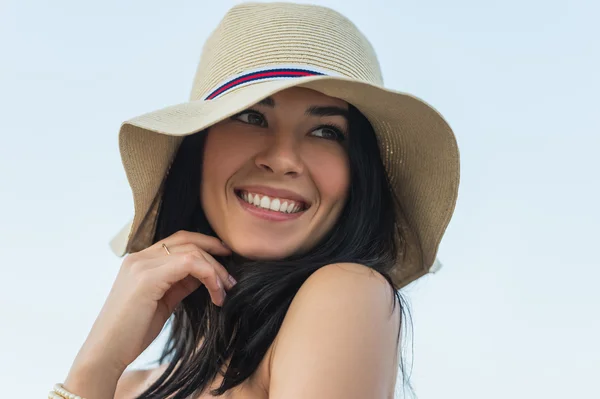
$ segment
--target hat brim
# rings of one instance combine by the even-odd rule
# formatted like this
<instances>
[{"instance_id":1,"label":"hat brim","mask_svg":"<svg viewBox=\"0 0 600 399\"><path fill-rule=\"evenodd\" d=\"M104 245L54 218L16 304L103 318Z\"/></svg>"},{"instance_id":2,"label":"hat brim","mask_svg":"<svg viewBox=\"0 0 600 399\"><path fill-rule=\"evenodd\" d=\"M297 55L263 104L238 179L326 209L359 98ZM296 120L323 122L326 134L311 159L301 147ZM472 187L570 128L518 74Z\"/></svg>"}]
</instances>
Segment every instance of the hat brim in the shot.
<instances>
[{"instance_id":1,"label":"hat brim","mask_svg":"<svg viewBox=\"0 0 600 399\"><path fill-rule=\"evenodd\" d=\"M304 87L344 100L359 109L372 124L379 141L382 157L391 184L400 203L399 211L407 225L402 231L405 248L401 256L403 260L391 276L399 286L404 286L432 270L440 242L455 208L459 183L459 153L455 137L447 122L433 107L417 97L371 84L342 77L312 76L308 77L264 81L241 87L210 101L192 101L165 108L136 117L123 123L120 130L119 141L122 160L134 197L134 217L111 242L111 247L118 256L141 250L152 244L161 187L165 176L183 137L199 132L253 105L265 98L290 87Z\"/></svg>"}]
</instances>

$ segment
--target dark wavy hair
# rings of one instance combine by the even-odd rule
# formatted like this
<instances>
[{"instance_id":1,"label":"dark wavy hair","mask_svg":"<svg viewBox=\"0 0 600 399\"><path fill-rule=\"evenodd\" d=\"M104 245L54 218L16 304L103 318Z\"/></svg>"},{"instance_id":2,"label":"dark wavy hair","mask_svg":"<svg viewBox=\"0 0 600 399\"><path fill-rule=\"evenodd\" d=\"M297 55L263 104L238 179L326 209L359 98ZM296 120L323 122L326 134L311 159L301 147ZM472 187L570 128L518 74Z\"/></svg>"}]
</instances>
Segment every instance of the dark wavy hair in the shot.
<instances>
[{"instance_id":1,"label":"dark wavy hair","mask_svg":"<svg viewBox=\"0 0 600 399\"><path fill-rule=\"evenodd\" d=\"M182 399L205 390L219 373L223 376L222 384L210 392L214 395L220 395L243 382L254 373L277 334L290 304L298 290L311 274L325 265L340 262L355 262L369 267L385 276L394 295L393 311L398 303L401 313L401 325L398 332L398 342L408 313L403 299L389 274L394 265L402 260L396 258L398 252L396 216L396 200L385 172L376 136L370 122L354 107L350 105L349 120L348 151L351 178L347 202L336 224L320 243L307 253L275 261L251 261L235 255L218 259L239 282L229 292L221 309L212 303L207 290L201 287L184 299L171 316L169 337L158 363L170 362L165 371L138 399L165 398ZM207 132L203 131L186 137L181 144L165 182L164 193L159 212L154 242L161 240L180 230L193 231L215 236L201 208L199 192L204 144ZM399 365L405 387L409 385L402 359Z\"/></svg>"}]
</instances>

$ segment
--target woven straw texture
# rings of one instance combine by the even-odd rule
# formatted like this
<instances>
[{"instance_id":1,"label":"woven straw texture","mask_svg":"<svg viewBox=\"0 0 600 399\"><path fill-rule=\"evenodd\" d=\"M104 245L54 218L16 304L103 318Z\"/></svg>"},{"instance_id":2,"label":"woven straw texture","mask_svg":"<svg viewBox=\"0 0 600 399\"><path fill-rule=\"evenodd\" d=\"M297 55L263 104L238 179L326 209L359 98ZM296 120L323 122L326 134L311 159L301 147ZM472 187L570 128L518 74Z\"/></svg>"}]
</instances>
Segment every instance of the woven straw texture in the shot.
<instances>
[{"instance_id":1,"label":"woven straw texture","mask_svg":"<svg viewBox=\"0 0 600 399\"><path fill-rule=\"evenodd\" d=\"M123 123L118 137L123 164L133 193L135 210L134 217L111 242L114 252L120 255L141 250L151 245L165 177L183 137L201 131L275 93L290 87L306 87L346 101L354 105L369 119L378 137L385 166L394 189L400 201L399 236L402 260L391 275L399 286L404 286L430 271L436 259L437 249L454 210L459 185L459 154L454 134L441 115L425 102L411 95L385 89L378 61L372 46L354 24L338 13L325 7L284 3L247 3L232 7L205 43L188 102L144 114ZM297 65L329 71L328 76L318 76L265 80L235 88L212 100L203 101L205 96L224 82L249 70L277 67L283 65Z\"/></svg>"}]
</instances>

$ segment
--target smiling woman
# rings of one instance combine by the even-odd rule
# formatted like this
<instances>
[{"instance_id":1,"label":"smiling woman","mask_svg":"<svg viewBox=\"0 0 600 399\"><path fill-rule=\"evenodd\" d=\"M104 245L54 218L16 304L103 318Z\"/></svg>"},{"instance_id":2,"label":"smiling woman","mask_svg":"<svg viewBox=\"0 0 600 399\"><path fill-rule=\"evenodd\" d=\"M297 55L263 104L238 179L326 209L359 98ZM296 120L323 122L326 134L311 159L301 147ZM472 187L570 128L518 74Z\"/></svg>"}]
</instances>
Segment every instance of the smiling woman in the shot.
<instances>
[{"instance_id":1,"label":"smiling woman","mask_svg":"<svg viewBox=\"0 0 600 399\"><path fill-rule=\"evenodd\" d=\"M427 104L409 95L384 89L374 49L350 21L328 8L284 3L240 4L229 11L206 43L193 86L190 102L155 111L124 122L119 135L122 160L134 195L135 215L112 242L113 251L126 256L112 289L63 386L59 383L48 397L127 398L206 398L211 397L293 399L318 398L392 398L399 370L403 383L408 383L399 355L404 309L398 290L431 270L443 234L453 212L458 186L458 153L453 133L440 115ZM157 336L170 320L169 339L156 369L123 372Z\"/></svg>"},{"instance_id":2,"label":"smiling woman","mask_svg":"<svg viewBox=\"0 0 600 399\"><path fill-rule=\"evenodd\" d=\"M344 141L348 131L348 106L345 102L308 89L289 88L210 128L206 139L201 191L202 206L215 233L236 252L255 259L280 259L299 252L305 252L319 242L337 221L346 201L350 180L347 150Z\"/></svg>"}]
</instances>

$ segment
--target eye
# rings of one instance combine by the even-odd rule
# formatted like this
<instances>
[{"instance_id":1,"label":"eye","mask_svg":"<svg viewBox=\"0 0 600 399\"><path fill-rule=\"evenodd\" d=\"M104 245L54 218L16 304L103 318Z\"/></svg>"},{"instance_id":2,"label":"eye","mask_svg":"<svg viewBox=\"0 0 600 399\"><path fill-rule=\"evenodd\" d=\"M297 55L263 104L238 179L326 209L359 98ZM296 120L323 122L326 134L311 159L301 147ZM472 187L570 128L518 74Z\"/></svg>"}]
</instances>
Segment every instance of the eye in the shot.
<instances>
[{"instance_id":1,"label":"eye","mask_svg":"<svg viewBox=\"0 0 600 399\"><path fill-rule=\"evenodd\" d=\"M345 140L345 135L339 127L332 125L323 125L313 131L312 134L313 136L322 138L330 140L333 140L341 142Z\"/></svg>"},{"instance_id":2,"label":"eye","mask_svg":"<svg viewBox=\"0 0 600 399\"><path fill-rule=\"evenodd\" d=\"M266 127L267 125L266 121L264 117L260 112L252 110L245 110L231 117L232 119L241 121L241 122L262 127Z\"/></svg>"}]
</instances>

